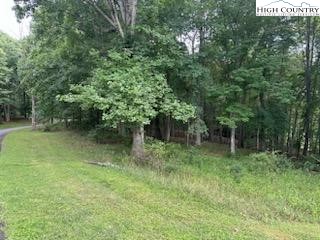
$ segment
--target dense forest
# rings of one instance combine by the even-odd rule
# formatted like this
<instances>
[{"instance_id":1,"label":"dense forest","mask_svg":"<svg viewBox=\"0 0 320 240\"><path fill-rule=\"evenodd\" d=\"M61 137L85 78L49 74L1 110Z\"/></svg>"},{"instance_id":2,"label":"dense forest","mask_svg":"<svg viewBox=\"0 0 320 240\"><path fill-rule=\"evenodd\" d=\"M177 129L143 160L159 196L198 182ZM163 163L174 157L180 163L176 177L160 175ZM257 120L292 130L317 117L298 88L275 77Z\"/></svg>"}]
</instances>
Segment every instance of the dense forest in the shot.
<instances>
[{"instance_id":1,"label":"dense forest","mask_svg":"<svg viewBox=\"0 0 320 240\"><path fill-rule=\"evenodd\" d=\"M11 38L7 35L1 32L0 33L0 123L4 121L7 122L11 121L11 117L20 117L27 118L30 110L29 108L29 99L24 87L20 84L20 79L17 72L17 67L18 61L21 56L21 49L20 45L18 41Z\"/></svg>"},{"instance_id":2,"label":"dense forest","mask_svg":"<svg viewBox=\"0 0 320 240\"><path fill-rule=\"evenodd\" d=\"M320 54L318 50L320 42L319 21L317 17L255 17L255 1L213 0L111 0L103 1L89 0L77 1L15 0L15 10L19 20L32 15L32 32L30 36L18 42L1 33L0 40L0 89L1 115L4 121L10 121L10 116L32 117L34 124L61 121L68 127L96 131L113 131L122 136L132 136L132 155L140 159L144 157L144 137L148 136L167 141L177 141L200 146L204 140L231 145L231 154L236 154L236 148L245 148L261 151L277 151L300 160L302 156L320 155Z\"/></svg>"}]
</instances>

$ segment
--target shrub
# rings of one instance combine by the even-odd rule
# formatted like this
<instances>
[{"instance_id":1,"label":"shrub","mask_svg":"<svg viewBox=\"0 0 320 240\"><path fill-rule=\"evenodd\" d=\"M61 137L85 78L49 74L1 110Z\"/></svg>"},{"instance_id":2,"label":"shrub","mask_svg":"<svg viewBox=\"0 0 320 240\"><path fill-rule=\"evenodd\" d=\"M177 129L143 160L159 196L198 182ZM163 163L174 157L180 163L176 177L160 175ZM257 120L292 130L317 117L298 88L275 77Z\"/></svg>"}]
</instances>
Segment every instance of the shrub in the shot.
<instances>
[{"instance_id":1,"label":"shrub","mask_svg":"<svg viewBox=\"0 0 320 240\"><path fill-rule=\"evenodd\" d=\"M93 129L94 127L94 126L91 121L85 120L81 121L82 122L78 121L72 121L68 123L68 128L79 131L89 131Z\"/></svg>"},{"instance_id":2,"label":"shrub","mask_svg":"<svg viewBox=\"0 0 320 240\"><path fill-rule=\"evenodd\" d=\"M198 153L198 149L196 147L190 146L188 149L187 154L188 154L186 159L186 163L189 164L194 165L196 161L196 156Z\"/></svg>"},{"instance_id":3,"label":"shrub","mask_svg":"<svg viewBox=\"0 0 320 240\"><path fill-rule=\"evenodd\" d=\"M186 155L184 156L183 161L186 164L191 165L200 169L203 169L204 164L207 160L206 156L203 155L199 149L199 148L191 146L190 146L186 152L185 150Z\"/></svg>"},{"instance_id":4,"label":"shrub","mask_svg":"<svg viewBox=\"0 0 320 240\"><path fill-rule=\"evenodd\" d=\"M57 123L53 124L45 124L43 127L43 131L46 132L55 132L60 131L64 129L64 125L61 123Z\"/></svg>"},{"instance_id":5,"label":"shrub","mask_svg":"<svg viewBox=\"0 0 320 240\"><path fill-rule=\"evenodd\" d=\"M147 158L145 162L149 167L158 171L162 171L165 165L165 160L166 154L165 143L158 141L153 140L151 141L149 140L145 147L146 148L146 152Z\"/></svg>"},{"instance_id":6,"label":"shrub","mask_svg":"<svg viewBox=\"0 0 320 240\"><path fill-rule=\"evenodd\" d=\"M145 145L147 158L146 164L153 169L154 169L161 172L171 173L176 171L179 169L179 165L180 161L178 156L181 151L181 146L177 144L167 143L149 138L147 140L146 147Z\"/></svg>"},{"instance_id":7,"label":"shrub","mask_svg":"<svg viewBox=\"0 0 320 240\"><path fill-rule=\"evenodd\" d=\"M292 164L290 160L284 156L276 153L271 153L265 152L267 153L259 153L251 154L249 157L250 164L249 165L249 170L253 172L258 172L271 171L269 172L276 171L284 171L288 169L292 168Z\"/></svg>"},{"instance_id":8,"label":"shrub","mask_svg":"<svg viewBox=\"0 0 320 240\"><path fill-rule=\"evenodd\" d=\"M87 135L89 139L94 140L96 143L101 144L105 144L110 143L108 144L121 143L127 143L128 141L128 139L119 135L114 129L107 128L103 126L97 126L97 127L89 131L88 135Z\"/></svg>"},{"instance_id":9,"label":"shrub","mask_svg":"<svg viewBox=\"0 0 320 240\"><path fill-rule=\"evenodd\" d=\"M304 159L305 161L303 167L305 170L309 171L320 172L320 163L319 156L313 155L311 155L309 156Z\"/></svg>"},{"instance_id":10,"label":"shrub","mask_svg":"<svg viewBox=\"0 0 320 240\"><path fill-rule=\"evenodd\" d=\"M276 166L276 170L279 171L285 171L289 169L292 169L293 168L293 164L290 159L289 160L286 156L282 155L275 155L276 159L275 160Z\"/></svg>"}]
</instances>

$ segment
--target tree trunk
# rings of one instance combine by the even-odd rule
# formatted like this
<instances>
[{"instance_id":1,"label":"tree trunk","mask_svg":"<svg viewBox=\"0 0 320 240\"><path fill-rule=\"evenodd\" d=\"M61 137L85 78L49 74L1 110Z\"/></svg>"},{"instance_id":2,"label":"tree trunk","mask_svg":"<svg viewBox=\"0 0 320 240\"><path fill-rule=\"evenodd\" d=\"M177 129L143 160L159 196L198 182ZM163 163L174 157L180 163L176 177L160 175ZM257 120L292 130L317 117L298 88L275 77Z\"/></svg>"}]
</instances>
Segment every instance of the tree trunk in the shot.
<instances>
[{"instance_id":1,"label":"tree trunk","mask_svg":"<svg viewBox=\"0 0 320 240\"><path fill-rule=\"evenodd\" d=\"M3 104L3 121L6 122L7 110L6 104Z\"/></svg>"},{"instance_id":2,"label":"tree trunk","mask_svg":"<svg viewBox=\"0 0 320 240\"><path fill-rule=\"evenodd\" d=\"M201 134L198 130L196 134L195 145L197 146L201 146L202 141L201 136Z\"/></svg>"},{"instance_id":3,"label":"tree trunk","mask_svg":"<svg viewBox=\"0 0 320 240\"><path fill-rule=\"evenodd\" d=\"M290 150L291 135L292 121L293 109L294 108L290 107L289 116L289 124L287 132L287 136L286 149L286 153L289 154Z\"/></svg>"},{"instance_id":4,"label":"tree trunk","mask_svg":"<svg viewBox=\"0 0 320 240\"><path fill-rule=\"evenodd\" d=\"M24 106L23 104L24 108L24 118L27 119L27 107L26 94L24 90L23 95L23 102Z\"/></svg>"},{"instance_id":5,"label":"tree trunk","mask_svg":"<svg viewBox=\"0 0 320 240\"><path fill-rule=\"evenodd\" d=\"M315 141L313 149L313 151L316 155L318 152L318 147L320 144L320 118L318 115L318 120L317 124L318 122L318 127ZM320 151L320 148L319 149Z\"/></svg>"},{"instance_id":6,"label":"tree trunk","mask_svg":"<svg viewBox=\"0 0 320 240\"><path fill-rule=\"evenodd\" d=\"M318 116L318 122L317 126L318 125L316 141L314 152L319 154L320 156L320 113ZM318 96L320 93L320 88L319 77L319 73L317 70L316 74L317 73L316 77L316 81L318 84ZM317 62L316 66L317 66L318 70L320 66L320 53L318 53ZM318 101L318 106L320 106L320 97Z\"/></svg>"},{"instance_id":7,"label":"tree trunk","mask_svg":"<svg viewBox=\"0 0 320 240\"><path fill-rule=\"evenodd\" d=\"M236 138L235 140L236 134L236 128L231 128L231 154L234 155L235 155L236 151Z\"/></svg>"},{"instance_id":8,"label":"tree trunk","mask_svg":"<svg viewBox=\"0 0 320 240\"><path fill-rule=\"evenodd\" d=\"M145 127L141 126L133 129L133 137L132 152L132 156L140 160L143 160L145 156L144 149L144 128Z\"/></svg>"},{"instance_id":9,"label":"tree trunk","mask_svg":"<svg viewBox=\"0 0 320 240\"><path fill-rule=\"evenodd\" d=\"M6 122L10 122L10 104L4 106L5 110L5 120Z\"/></svg>"},{"instance_id":10,"label":"tree trunk","mask_svg":"<svg viewBox=\"0 0 320 240\"><path fill-rule=\"evenodd\" d=\"M122 123L121 122L118 126L118 135L124 137L126 137L127 136L126 129L125 125Z\"/></svg>"},{"instance_id":11,"label":"tree trunk","mask_svg":"<svg viewBox=\"0 0 320 240\"><path fill-rule=\"evenodd\" d=\"M4 108L4 104L2 105L0 105L0 123L2 124L4 120L3 116Z\"/></svg>"},{"instance_id":12,"label":"tree trunk","mask_svg":"<svg viewBox=\"0 0 320 240\"><path fill-rule=\"evenodd\" d=\"M165 141L169 142L171 137L171 118L169 115L167 118L166 116L165 125Z\"/></svg>"},{"instance_id":13,"label":"tree trunk","mask_svg":"<svg viewBox=\"0 0 320 240\"><path fill-rule=\"evenodd\" d=\"M162 135L160 127L160 119L158 115L152 122L151 131L151 136L155 138L160 140L162 139Z\"/></svg>"},{"instance_id":14,"label":"tree trunk","mask_svg":"<svg viewBox=\"0 0 320 240\"><path fill-rule=\"evenodd\" d=\"M209 134L210 142L214 142L214 132L215 126L213 122L211 120L208 125L209 127Z\"/></svg>"},{"instance_id":15,"label":"tree trunk","mask_svg":"<svg viewBox=\"0 0 320 240\"><path fill-rule=\"evenodd\" d=\"M299 114L298 109L295 109L295 113L294 118L293 127L291 135L291 140L289 150L289 155L293 154L292 153L292 152L294 145L294 141L298 139L296 139L297 131L298 120Z\"/></svg>"},{"instance_id":16,"label":"tree trunk","mask_svg":"<svg viewBox=\"0 0 320 240\"><path fill-rule=\"evenodd\" d=\"M223 142L223 126L221 125L219 129L219 143L222 144Z\"/></svg>"},{"instance_id":17,"label":"tree trunk","mask_svg":"<svg viewBox=\"0 0 320 240\"><path fill-rule=\"evenodd\" d=\"M175 128L175 124L173 121L171 124L171 137L175 137L175 130L176 132Z\"/></svg>"},{"instance_id":18,"label":"tree trunk","mask_svg":"<svg viewBox=\"0 0 320 240\"><path fill-rule=\"evenodd\" d=\"M36 96L32 95L32 130L36 130L36 124L37 126L36 119L36 102L35 97Z\"/></svg>"},{"instance_id":19,"label":"tree trunk","mask_svg":"<svg viewBox=\"0 0 320 240\"><path fill-rule=\"evenodd\" d=\"M306 63L305 76L306 96L306 111L304 121L305 140L304 143L303 155L305 156L308 154L309 148L309 144L311 132L309 131L311 130L310 126L311 122L312 106L312 101L311 90L312 92L311 85L312 78L311 73L312 64L311 51L311 18L307 18L306 40L307 44L306 45Z\"/></svg>"},{"instance_id":20,"label":"tree trunk","mask_svg":"<svg viewBox=\"0 0 320 240\"><path fill-rule=\"evenodd\" d=\"M260 151L260 128L258 128L256 138L256 150L259 151Z\"/></svg>"},{"instance_id":21,"label":"tree trunk","mask_svg":"<svg viewBox=\"0 0 320 240\"><path fill-rule=\"evenodd\" d=\"M245 131L244 126L242 123L240 129L239 133L240 131L240 137L239 135L240 140L238 144L240 147L241 148L245 148Z\"/></svg>"},{"instance_id":22,"label":"tree trunk","mask_svg":"<svg viewBox=\"0 0 320 240\"><path fill-rule=\"evenodd\" d=\"M188 121L188 124L186 134L186 143L188 147L190 144L190 136L189 131L190 127L190 123Z\"/></svg>"},{"instance_id":23,"label":"tree trunk","mask_svg":"<svg viewBox=\"0 0 320 240\"><path fill-rule=\"evenodd\" d=\"M318 126L318 153L320 156L320 117L319 115Z\"/></svg>"},{"instance_id":24,"label":"tree trunk","mask_svg":"<svg viewBox=\"0 0 320 240\"><path fill-rule=\"evenodd\" d=\"M106 1L106 9L101 8L97 5L95 1L88 1L106 21L114 27L119 33L122 39L126 38L128 34L127 33L130 28L130 33L131 37L134 35L134 29L136 22L138 0L123 0L121 1Z\"/></svg>"},{"instance_id":25,"label":"tree trunk","mask_svg":"<svg viewBox=\"0 0 320 240\"><path fill-rule=\"evenodd\" d=\"M296 145L297 143L297 151L296 155L297 159L300 159L301 155L300 157L302 143L303 133L301 130L297 130L299 131L298 133L297 140ZM298 129L301 127L298 125L299 128Z\"/></svg>"}]
</instances>

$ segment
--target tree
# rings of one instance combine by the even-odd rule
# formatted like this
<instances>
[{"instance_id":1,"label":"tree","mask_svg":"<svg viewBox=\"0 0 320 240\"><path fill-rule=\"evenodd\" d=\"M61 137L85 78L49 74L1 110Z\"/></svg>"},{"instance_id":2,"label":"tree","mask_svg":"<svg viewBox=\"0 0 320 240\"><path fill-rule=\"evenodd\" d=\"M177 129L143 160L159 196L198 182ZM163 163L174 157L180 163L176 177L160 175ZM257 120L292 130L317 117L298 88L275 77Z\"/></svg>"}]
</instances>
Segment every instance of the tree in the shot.
<instances>
[{"instance_id":1,"label":"tree","mask_svg":"<svg viewBox=\"0 0 320 240\"><path fill-rule=\"evenodd\" d=\"M242 1L178 0L174 1L166 0L89 0L75 1L15 0L18 18L33 15L33 34L24 46L24 55L20 60L19 71L23 87L37 99L37 116L46 121L55 118L64 119L67 123L71 120L78 127L95 128L104 118L104 123L118 127L119 132L123 133L130 128L135 133L138 152L142 152L143 139L142 126L146 126L147 133L168 142L175 131L194 135L196 145L200 145L202 140L207 140L206 132L209 125L210 140L223 142L224 138L231 136L233 152L237 136L238 147L254 148L258 150L272 149L299 155L304 143L304 151L319 152L320 145L319 96L319 57L316 53L320 45L317 18L257 18L252 10L255 4L249 0ZM175 101L179 106L184 102L196 107L196 116L188 122L188 128L174 119L178 107L170 109ZM99 101L106 101L101 88L117 99L117 103L103 107ZM58 101L56 95L64 96L70 94L70 85L74 85L72 101ZM147 99L145 105L132 105L135 101L128 101L128 96ZM105 88L101 81L115 82L115 78L121 86L113 84ZM126 86L139 89L141 95L133 95ZM121 106L138 110L121 112ZM10 80L10 90L14 89L15 81ZM91 96L99 96L98 101L92 101ZM161 86L163 91L153 92ZM165 112L165 104L160 104L167 101L168 106ZM140 85L153 87L141 89ZM306 29L302 35L298 30Z\"/></svg>"},{"instance_id":2,"label":"tree","mask_svg":"<svg viewBox=\"0 0 320 240\"><path fill-rule=\"evenodd\" d=\"M311 130L312 106L312 70L313 60L314 40L315 36L316 24L317 24L315 18L307 17L306 20L306 38L305 61L305 82L306 94L305 92L306 100L306 110L304 118L304 130L305 134L304 143L303 154L305 157L308 153L310 145Z\"/></svg>"},{"instance_id":3,"label":"tree","mask_svg":"<svg viewBox=\"0 0 320 240\"><path fill-rule=\"evenodd\" d=\"M83 0L95 8L97 11L107 22L109 24L118 31L120 35L123 39L134 34L134 29L136 22L137 6L138 0L109 0L105 1L93 0Z\"/></svg>"},{"instance_id":4,"label":"tree","mask_svg":"<svg viewBox=\"0 0 320 240\"><path fill-rule=\"evenodd\" d=\"M10 69L7 66L7 60L5 52L0 48L0 104L4 110L6 116L6 120L8 120L7 111L7 105L10 101L10 96L11 92L8 88L8 82L10 73Z\"/></svg>"},{"instance_id":5,"label":"tree","mask_svg":"<svg viewBox=\"0 0 320 240\"><path fill-rule=\"evenodd\" d=\"M76 102L80 103L83 108L87 109L92 107L103 111L103 120L108 124L116 128L121 122L131 127L133 135L132 155L139 159L144 159L144 126L150 124L151 120L161 113L172 116L175 120L187 121L194 116L194 107L181 102L174 96L163 75L156 70L157 62L153 62L146 58L139 56L133 55L129 52L110 52L107 59L102 60L98 68L94 70L89 85L81 85L73 86L72 90L74 93L61 97L62 100L73 103Z\"/></svg>"},{"instance_id":6,"label":"tree","mask_svg":"<svg viewBox=\"0 0 320 240\"><path fill-rule=\"evenodd\" d=\"M0 43L1 59L2 57L1 63L2 67L1 68L1 74L0 78L2 91L2 99L1 104L4 115L5 121L9 122L11 117L11 113L12 107L17 107L16 101L20 97L18 96L19 90L19 82L17 74L17 63L20 53L20 48L17 42L4 33L0 32Z\"/></svg>"},{"instance_id":7,"label":"tree","mask_svg":"<svg viewBox=\"0 0 320 240\"><path fill-rule=\"evenodd\" d=\"M217 118L222 125L224 125L228 126L231 130L231 142L230 146L231 154L235 155L236 151L236 129L239 125L237 124L248 122L253 115L252 110L247 107L243 105L239 104L232 104L225 109L225 115Z\"/></svg>"}]
</instances>

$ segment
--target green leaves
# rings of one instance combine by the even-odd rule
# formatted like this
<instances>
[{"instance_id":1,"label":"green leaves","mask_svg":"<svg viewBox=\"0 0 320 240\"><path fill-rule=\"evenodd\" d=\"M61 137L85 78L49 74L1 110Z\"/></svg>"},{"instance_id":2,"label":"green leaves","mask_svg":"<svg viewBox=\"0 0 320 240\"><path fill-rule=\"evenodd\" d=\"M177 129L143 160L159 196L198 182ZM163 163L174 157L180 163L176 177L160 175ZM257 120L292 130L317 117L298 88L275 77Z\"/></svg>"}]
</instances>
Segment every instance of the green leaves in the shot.
<instances>
[{"instance_id":1,"label":"green leaves","mask_svg":"<svg viewBox=\"0 0 320 240\"><path fill-rule=\"evenodd\" d=\"M168 92L165 94L162 102L160 108L160 113L171 116L173 118L179 121L181 121L185 123L190 119L195 117L195 108L191 105L184 102L179 101L173 94L169 88L167 88Z\"/></svg>"},{"instance_id":2,"label":"green leaves","mask_svg":"<svg viewBox=\"0 0 320 240\"><path fill-rule=\"evenodd\" d=\"M251 89L257 90L261 90L265 89L269 87L269 83L266 81L264 76L263 75L263 69L262 67L256 68L246 68L242 67L232 72L232 76L235 82L239 85L244 89L250 90Z\"/></svg>"},{"instance_id":3,"label":"green leaves","mask_svg":"<svg viewBox=\"0 0 320 240\"><path fill-rule=\"evenodd\" d=\"M120 123L126 123L130 125L147 125L159 113L170 115L175 119L185 121L194 116L194 110L192 106L181 102L174 96L163 75L154 69L153 62L148 59L141 56L131 55L130 51L119 52L111 51L107 59L103 59L98 68L93 71L90 85L79 85L72 88L73 93L67 95L60 98L62 101L80 103L82 107L87 108L92 107L103 111L103 120L115 127Z\"/></svg>"},{"instance_id":4,"label":"green leaves","mask_svg":"<svg viewBox=\"0 0 320 240\"><path fill-rule=\"evenodd\" d=\"M9 69L7 66L7 58L5 53L1 47L0 50L0 80L2 84L3 84L7 81L10 70Z\"/></svg>"},{"instance_id":5,"label":"green leaves","mask_svg":"<svg viewBox=\"0 0 320 240\"><path fill-rule=\"evenodd\" d=\"M235 104L228 106L225 110L226 115L217 118L220 123L220 124L225 125L231 128L237 128L238 123L248 122L253 115L252 110L244 105L240 104Z\"/></svg>"},{"instance_id":6,"label":"green leaves","mask_svg":"<svg viewBox=\"0 0 320 240\"><path fill-rule=\"evenodd\" d=\"M195 119L191 124L190 126L189 124L188 133L190 134L194 134L194 135L198 133L205 135L209 134L208 133L208 128L203 120L198 117L198 118Z\"/></svg>"},{"instance_id":7,"label":"green leaves","mask_svg":"<svg viewBox=\"0 0 320 240\"><path fill-rule=\"evenodd\" d=\"M17 79L14 79L14 75L16 67L16 57L18 53L18 51L15 47L14 45L14 41L11 39L6 35L0 32L0 104L6 104L10 103L13 92L16 91L17 87L14 81Z\"/></svg>"}]
</instances>

